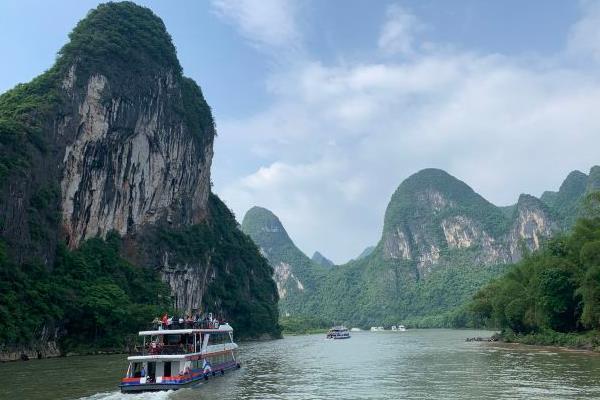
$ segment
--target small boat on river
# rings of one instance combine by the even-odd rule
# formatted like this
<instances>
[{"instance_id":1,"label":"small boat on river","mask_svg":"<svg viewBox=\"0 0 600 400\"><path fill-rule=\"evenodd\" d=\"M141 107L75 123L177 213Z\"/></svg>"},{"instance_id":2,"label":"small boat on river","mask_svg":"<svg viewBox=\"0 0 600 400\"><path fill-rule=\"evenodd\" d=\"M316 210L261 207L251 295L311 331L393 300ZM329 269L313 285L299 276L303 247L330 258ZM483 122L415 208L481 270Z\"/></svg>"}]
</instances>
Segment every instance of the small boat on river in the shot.
<instances>
[{"instance_id":1,"label":"small boat on river","mask_svg":"<svg viewBox=\"0 0 600 400\"><path fill-rule=\"evenodd\" d=\"M240 364L236 359L237 344L233 341L233 328L227 323L222 323L210 317L200 321L185 321L181 318L178 323L158 323L153 330L139 331L139 336L143 336L143 346L137 354L128 357L129 364L125 377L121 379L120 390L124 393L151 391L174 390L197 385L218 375L224 375L227 370L240 368Z\"/></svg>"},{"instance_id":2,"label":"small boat on river","mask_svg":"<svg viewBox=\"0 0 600 400\"><path fill-rule=\"evenodd\" d=\"M345 326L335 326L328 331L327 335L327 339L348 339L350 338L350 334L348 330Z\"/></svg>"}]
</instances>

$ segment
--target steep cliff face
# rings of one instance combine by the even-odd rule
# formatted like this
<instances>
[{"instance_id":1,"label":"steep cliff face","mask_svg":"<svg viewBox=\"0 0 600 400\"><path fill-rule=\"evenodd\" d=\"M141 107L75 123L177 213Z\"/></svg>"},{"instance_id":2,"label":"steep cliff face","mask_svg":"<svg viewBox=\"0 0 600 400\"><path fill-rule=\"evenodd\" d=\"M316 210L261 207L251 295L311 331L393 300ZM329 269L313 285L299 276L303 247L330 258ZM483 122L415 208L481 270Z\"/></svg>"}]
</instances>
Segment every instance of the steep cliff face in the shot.
<instances>
[{"instance_id":1,"label":"steep cliff face","mask_svg":"<svg viewBox=\"0 0 600 400\"><path fill-rule=\"evenodd\" d=\"M294 245L278 217L268 210L261 207L253 207L244 215L242 229L260 248L261 253L265 256L274 270L274 276L280 300L279 305L280 313L284 315L295 315L311 309L314 301L318 301L315 296L317 287L325 274L326 268L310 259Z\"/></svg>"},{"instance_id":2,"label":"steep cliff face","mask_svg":"<svg viewBox=\"0 0 600 400\"><path fill-rule=\"evenodd\" d=\"M560 230L558 219L542 201L530 195L521 195L516 206L512 227L506 238L506 243L509 250L511 262L517 262L522 258L523 246L530 251L539 249L543 241L549 238Z\"/></svg>"},{"instance_id":3,"label":"steep cliff face","mask_svg":"<svg viewBox=\"0 0 600 400\"><path fill-rule=\"evenodd\" d=\"M472 190L469 186L441 170L429 169L419 172L406 179L393 195L386 211L382 240L383 259L409 261L415 268L415 278L422 279L437 266L452 262L448 259L457 251L478 250L469 252L472 262L487 265L506 261L507 253L502 244L501 237L509 222L501 211Z\"/></svg>"},{"instance_id":4,"label":"steep cliff face","mask_svg":"<svg viewBox=\"0 0 600 400\"><path fill-rule=\"evenodd\" d=\"M61 196L62 224L70 246L75 247L83 240L97 236L105 237L107 232L115 230L122 235L133 232L142 225L163 219L179 225L197 223L204 219L210 188L210 165L212 158L212 127L208 127L205 142L198 141L183 120L172 113L175 103L182 101L182 78L172 69L167 69L149 77L142 95L127 97L109 77L96 73L78 75L76 63L71 66L63 84L65 95L69 95L74 113L64 116L64 123L59 124L57 134L67 141L62 162ZM77 79L87 80L78 90L74 84Z\"/></svg>"},{"instance_id":5,"label":"steep cliff face","mask_svg":"<svg viewBox=\"0 0 600 400\"><path fill-rule=\"evenodd\" d=\"M19 86L3 96L3 106L4 134L5 188L0 215L5 222L2 234L13 243L16 257L22 260L33 255L51 262L51 254L58 238L66 241L74 249L84 240L96 236L104 237L112 229L123 235L135 232L142 225L164 220L175 225L198 223L205 217L210 185L210 172L214 126L209 108L196 84L183 76L174 48L161 20L150 11L129 3L111 4L92 11L71 33L69 43L62 48L56 64L47 72L29 84ZM39 195L35 189L53 193L45 207L61 217L41 218L33 224L29 208ZM34 182L23 182L21 177L26 170ZM58 224L61 235L51 235ZM42 245L46 238L51 246Z\"/></svg>"},{"instance_id":6,"label":"steep cliff face","mask_svg":"<svg viewBox=\"0 0 600 400\"><path fill-rule=\"evenodd\" d=\"M18 276L24 282L46 279L59 288L67 285L76 292L75 280L86 279L85 285L102 285L113 280L124 265L156 271L169 286L175 306L183 312L207 308L238 325L244 336L258 336L264 333L277 337L277 294L270 267L249 238L240 231L232 214L210 190L210 175L215 129L210 109L196 83L183 75L174 47L162 21L148 9L128 2L102 4L88 14L70 34L70 41L60 51L55 65L30 83L17 86L0 97L0 274L11 274L11 269L43 265L45 273ZM53 275L58 266L63 267L68 257L58 256L63 242L74 253L93 238L103 239L115 234L123 239L118 255L111 249L109 276L82 274L67 282ZM136 298L134 276L130 276L110 287L137 304L163 305L163 300ZM60 328L70 323L60 319L60 313L48 317L40 310L34 326L38 332L55 323ZM24 348L30 343L0 329L0 353L7 339ZM53 298L53 311L68 306ZM152 273L139 272L144 279L154 282ZM0 295L0 305L11 298ZM7 288L18 294L19 286Z\"/></svg>"}]
</instances>

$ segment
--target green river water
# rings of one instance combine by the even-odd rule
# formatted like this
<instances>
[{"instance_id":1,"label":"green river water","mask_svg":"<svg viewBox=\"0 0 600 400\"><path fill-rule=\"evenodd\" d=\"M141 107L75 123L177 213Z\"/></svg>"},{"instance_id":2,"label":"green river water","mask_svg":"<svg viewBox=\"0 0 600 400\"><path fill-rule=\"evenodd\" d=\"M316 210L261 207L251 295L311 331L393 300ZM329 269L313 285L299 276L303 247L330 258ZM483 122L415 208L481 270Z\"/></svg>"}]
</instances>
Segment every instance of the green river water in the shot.
<instances>
[{"instance_id":1,"label":"green river water","mask_svg":"<svg viewBox=\"0 0 600 400\"><path fill-rule=\"evenodd\" d=\"M409 330L405 332L354 333L349 340L326 340L323 335L291 336L281 340L240 344L241 369L213 379L198 387L179 391L123 395L118 392L117 384L126 366L125 355L72 357L0 364L0 399L169 399L176 400L199 399L489 399L600 399L600 354L555 349L481 342L464 342L465 337L489 336L490 332L460 330Z\"/></svg>"}]
</instances>

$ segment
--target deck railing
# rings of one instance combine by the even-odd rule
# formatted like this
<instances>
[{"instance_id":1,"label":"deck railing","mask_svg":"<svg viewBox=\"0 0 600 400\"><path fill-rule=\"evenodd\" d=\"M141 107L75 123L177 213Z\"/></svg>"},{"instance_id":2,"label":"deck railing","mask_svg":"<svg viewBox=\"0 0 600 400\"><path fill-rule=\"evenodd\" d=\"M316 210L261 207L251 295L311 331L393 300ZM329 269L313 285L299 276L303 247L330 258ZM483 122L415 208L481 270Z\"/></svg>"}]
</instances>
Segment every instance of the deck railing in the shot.
<instances>
[{"instance_id":1,"label":"deck railing","mask_svg":"<svg viewBox=\"0 0 600 400\"><path fill-rule=\"evenodd\" d=\"M219 327L219 322L217 321L202 320L196 321L183 321L181 322L173 320L170 324L157 323L153 323L147 328L150 330L166 330L189 329L215 329Z\"/></svg>"}]
</instances>

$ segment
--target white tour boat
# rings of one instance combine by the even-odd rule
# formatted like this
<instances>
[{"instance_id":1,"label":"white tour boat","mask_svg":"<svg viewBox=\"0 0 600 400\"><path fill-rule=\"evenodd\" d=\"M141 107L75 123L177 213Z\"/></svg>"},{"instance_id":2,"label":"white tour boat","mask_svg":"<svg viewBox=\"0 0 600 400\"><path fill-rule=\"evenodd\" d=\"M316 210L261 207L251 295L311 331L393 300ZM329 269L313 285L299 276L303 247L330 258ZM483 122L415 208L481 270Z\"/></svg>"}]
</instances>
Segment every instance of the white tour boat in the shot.
<instances>
[{"instance_id":1,"label":"white tour boat","mask_svg":"<svg viewBox=\"0 0 600 400\"><path fill-rule=\"evenodd\" d=\"M348 339L350 338L350 334L348 330L345 326L335 326L328 331L327 335L327 339Z\"/></svg>"},{"instance_id":2,"label":"white tour boat","mask_svg":"<svg viewBox=\"0 0 600 400\"><path fill-rule=\"evenodd\" d=\"M143 337L143 346L139 354L128 357L129 365L125 377L121 379L120 389L124 393L148 391L175 390L186 387L194 386L216 375L224 375L227 370L239 368L240 364L236 359L237 344L233 340L233 328L227 323L221 324L211 317L204 320L174 323L170 324L159 323L156 330L140 331L138 335Z\"/></svg>"}]
</instances>

